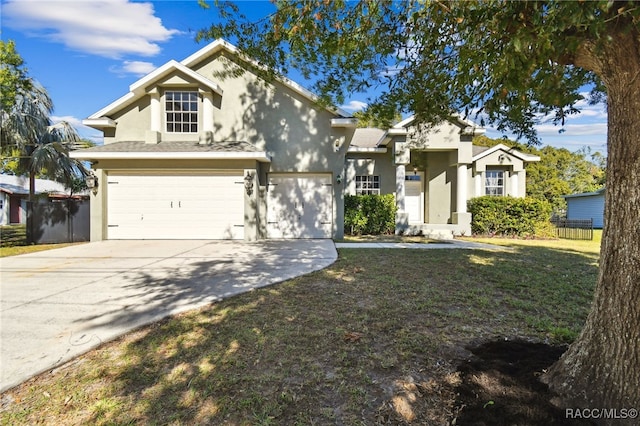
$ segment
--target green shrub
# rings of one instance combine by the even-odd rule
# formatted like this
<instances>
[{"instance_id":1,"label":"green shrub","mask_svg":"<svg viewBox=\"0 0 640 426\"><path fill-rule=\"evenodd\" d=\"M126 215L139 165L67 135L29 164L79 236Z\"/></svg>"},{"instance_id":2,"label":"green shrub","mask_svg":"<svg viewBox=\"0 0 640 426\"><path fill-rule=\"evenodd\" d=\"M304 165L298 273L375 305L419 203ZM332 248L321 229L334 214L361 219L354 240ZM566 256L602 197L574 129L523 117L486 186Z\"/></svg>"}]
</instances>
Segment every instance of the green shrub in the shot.
<instances>
[{"instance_id":1,"label":"green shrub","mask_svg":"<svg viewBox=\"0 0 640 426\"><path fill-rule=\"evenodd\" d=\"M345 195L345 215L344 228L346 234L356 235L369 234L373 235L380 234L391 234L395 232L395 220L397 208L393 194L387 194L383 195Z\"/></svg>"},{"instance_id":2,"label":"green shrub","mask_svg":"<svg viewBox=\"0 0 640 426\"><path fill-rule=\"evenodd\" d=\"M520 236L546 236L549 226L552 209L550 203L544 200L528 197L524 198L485 196L472 199L468 202L468 210L472 215L472 232L476 234Z\"/></svg>"}]
</instances>

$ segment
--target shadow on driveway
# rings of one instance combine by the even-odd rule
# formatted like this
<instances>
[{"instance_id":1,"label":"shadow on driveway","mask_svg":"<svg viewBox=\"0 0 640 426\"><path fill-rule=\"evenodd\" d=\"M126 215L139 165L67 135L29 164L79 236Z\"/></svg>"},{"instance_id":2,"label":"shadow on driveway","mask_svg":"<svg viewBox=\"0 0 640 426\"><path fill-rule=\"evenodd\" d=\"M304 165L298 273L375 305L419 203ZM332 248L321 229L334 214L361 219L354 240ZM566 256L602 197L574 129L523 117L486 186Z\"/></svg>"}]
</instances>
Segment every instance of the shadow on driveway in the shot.
<instances>
[{"instance_id":1,"label":"shadow on driveway","mask_svg":"<svg viewBox=\"0 0 640 426\"><path fill-rule=\"evenodd\" d=\"M338 257L332 240L295 240L248 243L227 241L194 241L107 241L1 259L1 339L0 358L2 366L0 391L6 390L41 372L49 370L105 342L143 325L241 293L283 281L327 267Z\"/></svg>"}]
</instances>

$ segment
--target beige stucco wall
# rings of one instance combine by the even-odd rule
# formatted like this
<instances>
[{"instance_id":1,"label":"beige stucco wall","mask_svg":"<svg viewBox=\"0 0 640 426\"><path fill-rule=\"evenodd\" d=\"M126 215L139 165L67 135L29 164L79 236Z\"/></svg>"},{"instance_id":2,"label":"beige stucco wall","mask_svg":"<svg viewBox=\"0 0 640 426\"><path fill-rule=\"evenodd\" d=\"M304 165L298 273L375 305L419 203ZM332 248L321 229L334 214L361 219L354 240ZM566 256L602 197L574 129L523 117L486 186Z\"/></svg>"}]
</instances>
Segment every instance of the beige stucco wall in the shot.
<instances>
[{"instance_id":1,"label":"beige stucco wall","mask_svg":"<svg viewBox=\"0 0 640 426\"><path fill-rule=\"evenodd\" d=\"M526 196L526 177L525 162L521 159L503 150L498 150L490 154L477 160L474 164L473 172L474 176L479 175L481 180L480 190L480 194L476 194L478 188L474 183L474 188L471 194L478 195L484 195L484 190L485 174L486 170L500 170L504 171L505 185L505 195L512 195L517 194L518 198ZM516 182L514 182L514 176L517 176ZM517 188L513 187L517 184Z\"/></svg>"},{"instance_id":2,"label":"beige stucco wall","mask_svg":"<svg viewBox=\"0 0 640 426\"><path fill-rule=\"evenodd\" d=\"M333 128L330 121L338 116L278 81L267 83L251 72L229 75L222 79L218 74L236 63L218 53L191 68L218 85L223 95L215 93L207 86L179 73L173 73L146 89L159 95L160 132L159 143L170 141L198 141L203 134L204 92L212 93L213 115L213 144L217 141L244 141L254 144L258 150L266 152L272 162L258 165L231 161L101 161L95 166L100 180L106 171L117 169L161 169L165 170L190 169L239 169L256 171L257 186L252 200L247 200L246 210L257 217L249 218L254 226L248 234L263 238L266 219L266 182L269 173L331 173L334 184L333 202L334 237L341 238L343 233L344 205L342 186L336 184L337 176L344 174L345 154L355 129L341 127ZM152 125L152 95L146 95L109 117L117 123L116 129L105 129L105 144L123 141L146 141ZM168 90L193 90L199 90L199 134L165 132L164 94ZM106 237L106 199L100 187L92 211L92 240ZM248 228L245 220L245 236Z\"/></svg>"},{"instance_id":3,"label":"beige stucco wall","mask_svg":"<svg viewBox=\"0 0 640 426\"><path fill-rule=\"evenodd\" d=\"M425 125L412 126L408 129L407 140L412 148L422 149L453 150L458 149L460 144L462 127L449 121L445 121L433 127Z\"/></svg>"},{"instance_id":4,"label":"beige stucco wall","mask_svg":"<svg viewBox=\"0 0 640 426\"><path fill-rule=\"evenodd\" d=\"M395 169L392 150L389 150L385 153L348 153L345 165L344 180L344 189L346 194L355 194L355 176L360 175L375 175L380 176L380 194L395 194L396 187L395 176Z\"/></svg>"},{"instance_id":5,"label":"beige stucco wall","mask_svg":"<svg viewBox=\"0 0 640 426\"><path fill-rule=\"evenodd\" d=\"M438 224L444 224L451 223L452 214L455 210L455 200L457 177L455 158L457 154L454 152L429 152L425 153L421 153L425 166L425 218L427 218L427 223Z\"/></svg>"},{"instance_id":6,"label":"beige stucco wall","mask_svg":"<svg viewBox=\"0 0 640 426\"><path fill-rule=\"evenodd\" d=\"M490 154L477 160L474 164L476 171L483 171L489 168L505 168L515 172L524 170L524 162L520 159L501 150L498 150ZM501 154L506 157L502 160L500 158Z\"/></svg>"}]
</instances>

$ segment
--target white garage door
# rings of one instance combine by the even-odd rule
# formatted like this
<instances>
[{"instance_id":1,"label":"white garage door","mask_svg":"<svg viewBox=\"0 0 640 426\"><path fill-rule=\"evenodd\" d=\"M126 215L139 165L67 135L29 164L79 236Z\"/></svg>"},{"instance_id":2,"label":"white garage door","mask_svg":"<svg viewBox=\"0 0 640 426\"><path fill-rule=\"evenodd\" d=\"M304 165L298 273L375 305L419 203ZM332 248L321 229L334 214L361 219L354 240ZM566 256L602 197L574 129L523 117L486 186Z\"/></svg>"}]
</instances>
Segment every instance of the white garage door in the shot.
<instances>
[{"instance_id":1,"label":"white garage door","mask_svg":"<svg viewBox=\"0 0 640 426\"><path fill-rule=\"evenodd\" d=\"M244 239L244 198L242 172L236 172L232 174L218 175L180 175L152 174L146 175L124 174L109 174L107 183L108 239Z\"/></svg>"},{"instance_id":2,"label":"white garage door","mask_svg":"<svg viewBox=\"0 0 640 426\"><path fill-rule=\"evenodd\" d=\"M331 175L326 174L312 175L286 175L270 175L269 180L267 202L267 238L331 238L333 222L333 195Z\"/></svg>"}]
</instances>

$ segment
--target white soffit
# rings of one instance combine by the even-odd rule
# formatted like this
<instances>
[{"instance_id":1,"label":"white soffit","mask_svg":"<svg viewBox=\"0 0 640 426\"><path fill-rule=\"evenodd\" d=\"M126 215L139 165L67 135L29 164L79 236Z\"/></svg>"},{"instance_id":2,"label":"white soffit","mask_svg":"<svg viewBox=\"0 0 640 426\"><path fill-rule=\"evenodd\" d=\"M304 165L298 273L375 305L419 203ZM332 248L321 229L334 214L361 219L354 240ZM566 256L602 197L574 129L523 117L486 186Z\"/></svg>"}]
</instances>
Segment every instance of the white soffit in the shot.
<instances>
[{"instance_id":1,"label":"white soffit","mask_svg":"<svg viewBox=\"0 0 640 426\"><path fill-rule=\"evenodd\" d=\"M271 161L265 152L170 152L85 152L81 151L73 151L69 153L70 158L85 160L136 160L159 159L196 160L206 159L233 160L253 160L267 163Z\"/></svg>"},{"instance_id":2,"label":"white soffit","mask_svg":"<svg viewBox=\"0 0 640 426\"><path fill-rule=\"evenodd\" d=\"M348 152L351 153L387 153L387 148L385 147L349 147Z\"/></svg>"},{"instance_id":3,"label":"white soffit","mask_svg":"<svg viewBox=\"0 0 640 426\"><path fill-rule=\"evenodd\" d=\"M341 128L339 127L348 128L355 128L357 125L358 120L355 118L335 118L331 120L331 126L335 128Z\"/></svg>"}]
</instances>

